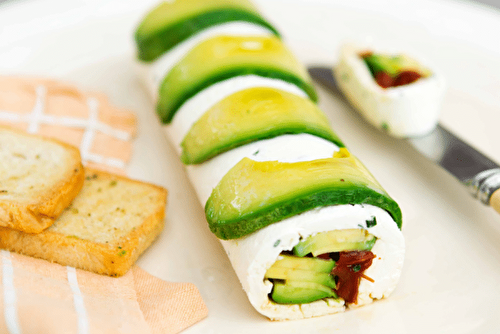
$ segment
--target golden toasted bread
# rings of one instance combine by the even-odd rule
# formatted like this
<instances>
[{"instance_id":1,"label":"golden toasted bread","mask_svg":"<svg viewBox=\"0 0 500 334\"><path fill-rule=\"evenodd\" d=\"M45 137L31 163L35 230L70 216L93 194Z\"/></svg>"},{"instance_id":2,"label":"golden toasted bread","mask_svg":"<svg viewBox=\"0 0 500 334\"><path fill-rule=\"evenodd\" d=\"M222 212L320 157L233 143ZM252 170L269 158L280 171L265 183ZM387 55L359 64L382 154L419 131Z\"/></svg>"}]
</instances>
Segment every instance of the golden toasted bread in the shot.
<instances>
[{"instance_id":1,"label":"golden toasted bread","mask_svg":"<svg viewBox=\"0 0 500 334\"><path fill-rule=\"evenodd\" d=\"M82 187L84 180L84 172L79 151L77 148L60 141L26 133L5 127L0 127L0 225L30 233L39 233L53 224L55 220L76 196Z\"/></svg>"},{"instance_id":2,"label":"golden toasted bread","mask_svg":"<svg viewBox=\"0 0 500 334\"><path fill-rule=\"evenodd\" d=\"M110 276L121 276L129 269L139 256L153 241L163 229L167 191L158 186L95 170L86 170L84 186L73 202L61 215L51 227L39 234L30 234L7 228L0 228L0 248L62 264Z\"/></svg>"}]
</instances>

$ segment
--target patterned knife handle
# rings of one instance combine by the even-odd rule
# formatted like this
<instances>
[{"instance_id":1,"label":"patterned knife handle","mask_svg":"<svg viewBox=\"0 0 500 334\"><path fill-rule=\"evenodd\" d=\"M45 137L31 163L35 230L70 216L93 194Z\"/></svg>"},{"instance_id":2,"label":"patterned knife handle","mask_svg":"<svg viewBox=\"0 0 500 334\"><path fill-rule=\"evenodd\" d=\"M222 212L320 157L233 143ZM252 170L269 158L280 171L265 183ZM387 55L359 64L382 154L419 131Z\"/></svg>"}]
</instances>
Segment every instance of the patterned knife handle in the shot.
<instances>
[{"instance_id":1,"label":"patterned knife handle","mask_svg":"<svg viewBox=\"0 0 500 334\"><path fill-rule=\"evenodd\" d=\"M496 168L481 172L468 182L470 192L474 197L479 199L483 204L492 206L500 214L500 168Z\"/></svg>"}]
</instances>

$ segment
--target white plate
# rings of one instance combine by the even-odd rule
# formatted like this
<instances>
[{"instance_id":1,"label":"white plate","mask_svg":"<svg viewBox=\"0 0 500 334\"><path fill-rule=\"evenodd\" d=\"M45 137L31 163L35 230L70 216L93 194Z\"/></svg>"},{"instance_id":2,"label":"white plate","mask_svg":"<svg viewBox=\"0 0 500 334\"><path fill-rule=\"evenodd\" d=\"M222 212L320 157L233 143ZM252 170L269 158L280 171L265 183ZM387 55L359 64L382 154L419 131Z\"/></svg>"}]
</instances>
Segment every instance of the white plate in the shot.
<instances>
[{"instance_id":1,"label":"white plate","mask_svg":"<svg viewBox=\"0 0 500 334\"><path fill-rule=\"evenodd\" d=\"M320 89L320 105L330 118L334 128L355 154L359 156L386 189L401 205L404 216L403 230L407 243L406 261L400 283L390 298L356 310L315 319L285 322L270 322L251 307L218 241L208 230L203 211L176 155L162 133L151 103L132 70L133 47L132 32L140 17L155 1L94 0L78 1L48 0L44 1L11 1L0 5L0 73L36 74L70 80L85 88L107 92L115 105L135 110L139 118L139 130L129 174L133 177L163 185L170 190L166 228L157 241L139 260L139 265L152 274L169 281L188 281L197 284L209 308L209 317L189 329L185 333L443 333L498 333L500 328L500 217L490 208L485 207L470 197L466 190L444 171L422 158L405 143L386 137L368 125L344 103ZM442 113L442 123L496 160L500 161L500 40L500 13L464 2L423 0L416 2L396 0L323 1L259 0L258 4L264 13L282 32L287 42L304 63L334 63L339 44L345 40L367 41L377 45L394 46L431 61L442 70L450 85Z\"/></svg>"}]
</instances>

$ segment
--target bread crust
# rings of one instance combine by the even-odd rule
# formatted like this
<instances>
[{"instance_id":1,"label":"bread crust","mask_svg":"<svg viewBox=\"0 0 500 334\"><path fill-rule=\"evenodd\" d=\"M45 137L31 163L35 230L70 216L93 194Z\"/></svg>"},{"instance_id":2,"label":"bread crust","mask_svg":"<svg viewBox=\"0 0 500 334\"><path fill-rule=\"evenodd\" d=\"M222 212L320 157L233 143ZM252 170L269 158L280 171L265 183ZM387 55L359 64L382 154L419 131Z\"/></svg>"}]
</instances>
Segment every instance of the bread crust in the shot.
<instances>
[{"instance_id":1,"label":"bread crust","mask_svg":"<svg viewBox=\"0 0 500 334\"><path fill-rule=\"evenodd\" d=\"M48 141L63 147L69 154L71 163L67 166L66 171L57 182L40 195L28 202L22 202L5 199L0 199L0 226L7 227L29 233L39 233L53 224L55 220L79 193L84 183L85 173L82 164L80 153L78 148L58 140L38 135L28 134L22 131L0 126L0 132L10 132L22 136L36 138L42 141ZM26 194L26 198L33 197Z\"/></svg>"}]
</instances>

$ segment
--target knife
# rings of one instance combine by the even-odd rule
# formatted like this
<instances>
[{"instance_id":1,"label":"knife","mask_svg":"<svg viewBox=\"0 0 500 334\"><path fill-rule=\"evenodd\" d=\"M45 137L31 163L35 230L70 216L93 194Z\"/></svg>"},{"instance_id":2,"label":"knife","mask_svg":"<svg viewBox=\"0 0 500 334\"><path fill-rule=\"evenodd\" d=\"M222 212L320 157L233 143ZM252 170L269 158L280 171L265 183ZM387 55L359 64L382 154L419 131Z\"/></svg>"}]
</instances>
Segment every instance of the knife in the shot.
<instances>
[{"instance_id":1,"label":"knife","mask_svg":"<svg viewBox=\"0 0 500 334\"><path fill-rule=\"evenodd\" d=\"M442 126L438 124L433 131L423 136L417 137L409 137L404 139L425 157L441 166L467 187L472 196L480 200L483 204L492 206L500 214L500 169L499 165L466 143ZM326 67L309 67L308 70L312 78L330 90L339 94L341 93L337 86L331 69Z\"/></svg>"}]
</instances>

